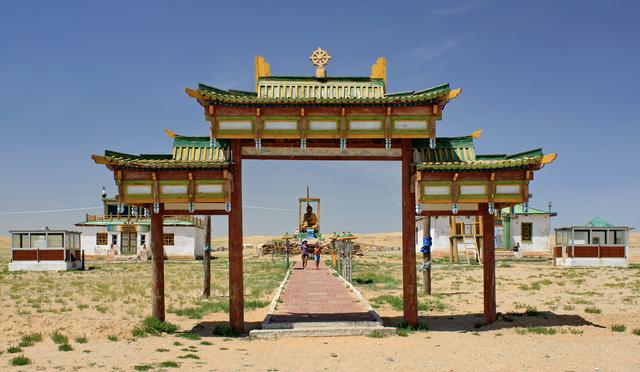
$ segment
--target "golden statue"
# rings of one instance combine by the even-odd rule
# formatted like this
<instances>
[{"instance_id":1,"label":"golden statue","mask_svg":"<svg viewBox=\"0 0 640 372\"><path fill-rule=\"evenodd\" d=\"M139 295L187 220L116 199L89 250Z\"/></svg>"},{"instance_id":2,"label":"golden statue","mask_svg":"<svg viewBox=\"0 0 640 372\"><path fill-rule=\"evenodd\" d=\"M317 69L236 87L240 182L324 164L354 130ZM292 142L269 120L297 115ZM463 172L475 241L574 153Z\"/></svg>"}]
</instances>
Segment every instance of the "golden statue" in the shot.
<instances>
[{"instance_id":1,"label":"golden statue","mask_svg":"<svg viewBox=\"0 0 640 372\"><path fill-rule=\"evenodd\" d=\"M307 231L308 229L312 229L317 232L318 228L318 222L317 217L315 213L313 213L313 209L311 205L307 205L306 209L306 213L304 214L300 231L303 232Z\"/></svg>"}]
</instances>

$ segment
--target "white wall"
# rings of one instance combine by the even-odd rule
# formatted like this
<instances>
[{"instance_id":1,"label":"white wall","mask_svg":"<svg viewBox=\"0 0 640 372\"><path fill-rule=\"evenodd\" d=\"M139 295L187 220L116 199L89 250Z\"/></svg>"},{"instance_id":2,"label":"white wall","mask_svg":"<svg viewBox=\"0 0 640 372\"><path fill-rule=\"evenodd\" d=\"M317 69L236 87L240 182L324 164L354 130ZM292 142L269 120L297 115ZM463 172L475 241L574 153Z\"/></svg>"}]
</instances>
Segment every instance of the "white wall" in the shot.
<instances>
[{"instance_id":1,"label":"white wall","mask_svg":"<svg viewBox=\"0 0 640 372\"><path fill-rule=\"evenodd\" d=\"M204 246L204 230L191 226L164 226L164 233L174 233L174 245L163 247L167 256L194 257L195 248L198 244ZM84 250L86 255L106 256L110 248L112 235L117 233L118 237L117 241L120 245L120 236L119 232L108 232L105 226L77 226L82 231L81 240L81 245ZM150 249L151 237L151 232L139 232L137 238L138 253L142 249L141 236L146 235L145 242L148 250ZM99 231L108 233L108 245L96 245L96 235Z\"/></svg>"},{"instance_id":2,"label":"white wall","mask_svg":"<svg viewBox=\"0 0 640 372\"><path fill-rule=\"evenodd\" d=\"M549 252L551 248L550 236L550 219L549 215L519 215L511 218L511 247L520 242L520 251L541 252ZM445 217L431 218L431 234L433 242L432 251L445 252L449 252L449 234L450 230L449 217ZM533 233L532 242L528 243L523 243L521 239L521 222L531 222L533 227ZM416 249L418 250L422 247L423 231L423 221L419 220L415 223L418 230L416 238ZM463 222L470 224L475 223L475 216L465 217L461 216L457 218L458 222ZM458 249L464 249L463 244L460 240L458 243Z\"/></svg>"},{"instance_id":3,"label":"white wall","mask_svg":"<svg viewBox=\"0 0 640 372\"><path fill-rule=\"evenodd\" d=\"M548 252L551 250L550 233L550 220L549 215L518 215L511 218L511 247L518 243L520 244L520 251L527 252ZM532 223L533 231L532 242L522 242L521 223L526 222Z\"/></svg>"},{"instance_id":4,"label":"white wall","mask_svg":"<svg viewBox=\"0 0 640 372\"><path fill-rule=\"evenodd\" d=\"M84 251L86 255L107 255L107 253L110 249L111 238L111 234L115 234L115 232L108 232L105 226L78 226L78 229L82 232L81 237L81 246ZM108 233L107 245L96 245L96 234L99 232L103 232Z\"/></svg>"}]
</instances>

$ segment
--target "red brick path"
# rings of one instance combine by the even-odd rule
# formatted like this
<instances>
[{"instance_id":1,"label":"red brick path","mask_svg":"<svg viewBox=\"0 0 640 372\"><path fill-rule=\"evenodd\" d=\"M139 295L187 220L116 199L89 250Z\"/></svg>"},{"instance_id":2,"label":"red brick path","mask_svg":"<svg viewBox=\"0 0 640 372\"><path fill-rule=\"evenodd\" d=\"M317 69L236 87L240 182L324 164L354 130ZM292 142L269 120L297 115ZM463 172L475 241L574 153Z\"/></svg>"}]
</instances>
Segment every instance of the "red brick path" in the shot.
<instances>
[{"instance_id":1,"label":"red brick path","mask_svg":"<svg viewBox=\"0 0 640 372\"><path fill-rule=\"evenodd\" d=\"M373 317L363 305L359 302L355 296L341 279L333 276L332 271L321 262L319 271L315 267L315 262L310 259L307 267L304 271L300 262L296 264L286 285L281 299L283 302L279 304L277 309L272 317L270 322L309 322L340 321L375 321Z\"/></svg>"}]
</instances>

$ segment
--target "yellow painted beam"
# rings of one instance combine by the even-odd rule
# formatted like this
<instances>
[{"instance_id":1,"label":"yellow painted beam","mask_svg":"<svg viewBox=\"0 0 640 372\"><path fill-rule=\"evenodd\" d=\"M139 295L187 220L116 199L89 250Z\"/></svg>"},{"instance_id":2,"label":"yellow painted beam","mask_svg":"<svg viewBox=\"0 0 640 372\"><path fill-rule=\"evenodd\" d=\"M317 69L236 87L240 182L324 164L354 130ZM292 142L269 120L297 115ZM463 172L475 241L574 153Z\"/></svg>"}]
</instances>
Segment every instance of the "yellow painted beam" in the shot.
<instances>
[{"instance_id":1,"label":"yellow painted beam","mask_svg":"<svg viewBox=\"0 0 640 372\"><path fill-rule=\"evenodd\" d=\"M258 54L255 58L255 75L256 93L258 90L258 83L260 78L262 77L266 77L271 76L269 63L267 63L264 57L259 55Z\"/></svg>"},{"instance_id":2,"label":"yellow painted beam","mask_svg":"<svg viewBox=\"0 0 640 372\"><path fill-rule=\"evenodd\" d=\"M462 92L462 89L460 88L456 88L458 89L451 90L448 95L448 100L450 100L454 99L459 96Z\"/></svg>"},{"instance_id":3,"label":"yellow painted beam","mask_svg":"<svg viewBox=\"0 0 640 372\"><path fill-rule=\"evenodd\" d=\"M198 92L198 91L188 88L185 88L185 92L191 97L195 99L201 99L202 97Z\"/></svg>"},{"instance_id":4,"label":"yellow painted beam","mask_svg":"<svg viewBox=\"0 0 640 372\"><path fill-rule=\"evenodd\" d=\"M541 165L542 163L543 165L552 163L557 157L557 153L553 153L551 154L544 155L541 161Z\"/></svg>"},{"instance_id":5,"label":"yellow painted beam","mask_svg":"<svg viewBox=\"0 0 640 372\"><path fill-rule=\"evenodd\" d=\"M386 67L387 63L386 58L380 56L372 66L371 68L371 72L370 77L373 78L377 78L382 79L386 86Z\"/></svg>"},{"instance_id":6,"label":"yellow painted beam","mask_svg":"<svg viewBox=\"0 0 640 372\"><path fill-rule=\"evenodd\" d=\"M91 158L96 162L94 163L99 164L106 165L110 163L102 156L96 155L92 155Z\"/></svg>"}]
</instances>

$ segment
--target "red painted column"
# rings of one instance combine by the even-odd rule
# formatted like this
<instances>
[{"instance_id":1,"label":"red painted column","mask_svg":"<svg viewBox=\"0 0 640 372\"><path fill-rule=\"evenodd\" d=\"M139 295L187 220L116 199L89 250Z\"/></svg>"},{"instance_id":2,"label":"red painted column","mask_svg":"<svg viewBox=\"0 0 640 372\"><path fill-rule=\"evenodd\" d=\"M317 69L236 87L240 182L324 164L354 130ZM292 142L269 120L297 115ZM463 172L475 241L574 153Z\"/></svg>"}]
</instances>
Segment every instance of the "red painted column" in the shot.
<instances>
[{"instance_id":1,"label":"red painted column","mask_svg":"<svg viewBox=\"0 0 640 372\"><path fill-rule=\"evenodd\" d=\"M164 322L165 318L164 276L164 260L163 237L163 216L164 208L161 203L159 213L154 213L153 207L150 208L151 216L151 242L150 242L152 258L152 316Z\"/></svg>"},{"instance_id":2,"label":"red painted column","mask_svg":"<svg viewBox=\"0 0 640 372\"><path fill-rule=\"evenodd\" d=\"M417 302L417 282L416 263L415 240L415 196L411 186L413 172L412 171L412 143L411 139L402 139L402 212L402 253L403 275L403 299L404 321L408 326L416 326L418 317Z\"/></svg>"},{"instance_id":3,"label":"red painted column","mask_svg":"<svg viewBox=\"0 0 640 372\"><path fill-rule=\"evenodd\" d=\"M496 319L496 292L495 269L495 243L494 216L489 214L487 204L480 204L483 221L483 234L482 238L483 244L483 273L484 295L484 316L486 324L492 324Z\"/></svg>"},{"instance_id":4,"label":"red painted column","mask_svg":"<svg viewBox=\"0 0 640 372\"><path fill-rule=\"evenodd\" d=\"M240 140L232 140L231 145L232 159L233 189L231 193L231 210L229 214L228 226L229 244L229 291L230 323L233 330L238 333L244 333L244 308L243 285L243 230L242 207L242 163L241 144Z\"/></svg>"}]
</instances>

